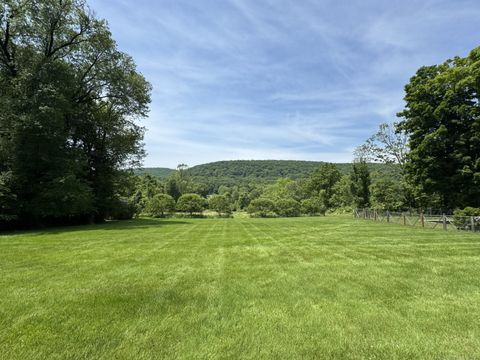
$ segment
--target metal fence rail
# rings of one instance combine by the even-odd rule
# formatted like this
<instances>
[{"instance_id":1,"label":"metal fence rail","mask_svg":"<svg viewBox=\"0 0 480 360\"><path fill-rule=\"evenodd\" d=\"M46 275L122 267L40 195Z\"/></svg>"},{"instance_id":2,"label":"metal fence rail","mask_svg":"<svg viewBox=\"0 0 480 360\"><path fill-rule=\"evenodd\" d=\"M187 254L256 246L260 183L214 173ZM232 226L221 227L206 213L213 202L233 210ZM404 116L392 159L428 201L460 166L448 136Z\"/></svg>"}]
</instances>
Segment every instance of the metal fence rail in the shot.
<instances>
[{"instance_id":1,"label":"metal fence rail","mask_svg":"<svg viewBox=\"0 0 480 360\"><path fill-rule=\"evenodd\" d=\"M358 219L367 219L381 222L401 224L407 226L436 229L437 228L445 230L457 230L475 232L480 232L480 216L459 216L443 214L433 211L425 212L421 210L394 211L375 209L354 209L354 217Z\"/></svg>"}]
</instances>

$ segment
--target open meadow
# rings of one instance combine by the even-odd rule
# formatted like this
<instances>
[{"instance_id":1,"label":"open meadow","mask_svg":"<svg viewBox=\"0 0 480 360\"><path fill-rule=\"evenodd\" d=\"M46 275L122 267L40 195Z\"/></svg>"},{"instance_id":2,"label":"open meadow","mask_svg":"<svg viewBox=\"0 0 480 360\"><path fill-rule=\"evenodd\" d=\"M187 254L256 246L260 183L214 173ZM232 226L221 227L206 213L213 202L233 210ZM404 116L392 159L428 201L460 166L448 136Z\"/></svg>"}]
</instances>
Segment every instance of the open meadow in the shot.
<instances>
[{"instance_id":1,"label":"open meadow","mask_svg":"<svg viewBox=\"0 0 480 360\"><path fill-rule=\"evenodd\" d=\"M353 219L347 216L277 219L140 219L99 225L0 235L0 359L209 359L213 358L274 359L480 359L480 234L420 229Z\"/></svg>"}]
</instances>

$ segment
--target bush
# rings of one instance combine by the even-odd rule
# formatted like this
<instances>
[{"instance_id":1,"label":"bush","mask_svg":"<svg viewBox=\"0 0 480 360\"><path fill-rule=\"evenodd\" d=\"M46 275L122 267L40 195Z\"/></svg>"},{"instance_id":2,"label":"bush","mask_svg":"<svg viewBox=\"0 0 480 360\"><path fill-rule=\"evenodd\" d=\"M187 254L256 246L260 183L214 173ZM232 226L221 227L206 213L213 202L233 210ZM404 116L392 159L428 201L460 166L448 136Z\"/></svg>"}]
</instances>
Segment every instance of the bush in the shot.
<instances>
[{"instance_id":1,"label":"bush","mask_svg":"<svg viewBox=\"0 0 480 360\"><path fill-rule=\"evenodd\" d=\"M312 215L310 216L319 215L325 215L326 211L327 210L323 200L321 197L314 197L312 198L306 199L301 202L301 211L303 214Z\"/></svg>"},{"instance_id":2,"label":"bush","mask_svg":"<svg viewBox=\"0 0 480 360\"><path fill-rule=\"evenodd\" d=\"M251 201L249 207L248 205L247 211L250 215L254 216L265 217L273 215L275 215L275 205L273 201L269 199L265 198L259 198Z\"/></svg>"},{"instance_id":3,"label":"bush","mask_svg":"<svg viewBox=\"0 0 480 360\"><path fill-rule=\"evenodd\" d=\"M145 208L145 212L149 215L153 217L164 217L166 213L173 211L175 208L175 201L173 197L167 194L158 194L148 200Z\"/></svg>"},{"instance_id":4,"label":"bush","mask_svg":"<svg viewBox=\"0 0 480 360\"><path fill-rule=\"evenodd\" d=\"M298 216L301 214L301 210L300 203L297 201L293 199L281 199L276 202L275 206L276 212L279 216L286 217L293 217Z\"/></svg>"},{"instance_id":5,"label":"bush","mask_svg":"<svg viewBox=\"0 0 480 360\"><path fill-rule=\"evenodd\" d=\"M210 209L217 212L220 217L222 214L229 215L233 212L232 211L231 206L227 198L223 195L212 195L208 200L209 209Z\"/></svg>"},{"instance_id":6,"label":"bush","mask_svg":"<svg viewBox=\"0 0 480 360\"><path fill-rule=\"evenodd\" d=\"M134 204L126 199L122 198L121 199L117 199L113 201L112 207L109 218L113 220L130 220L135 216L136 212L136 208Z\"/></svg>"},{"instance_id":7,"label":"bush","mask_svg":"<svg viewBox=\"0 0 480 360\"><path fill-rule=\"evenodd\" d=\"M480 231L480 208L467 207L463 209L456 209L454 212L454 225L459 228L463 229L467 229L476 231ZM471 217L474 217L474 229L471 229Z\"/></svg>"},{"instance_id":8,"label":"bush","mask_svg":"<svg viewBox=\"0 0 480 360\"><path fill-rule=\"evenodd\" d=\"M201 213L205 209L207 204L205 199L199 195L191 193L192 194L185 194L181 196L178 200L177 205L177 210L181 212L185 212L190 214L191 217L195 213Z\"/></svg>"}]
</instances>

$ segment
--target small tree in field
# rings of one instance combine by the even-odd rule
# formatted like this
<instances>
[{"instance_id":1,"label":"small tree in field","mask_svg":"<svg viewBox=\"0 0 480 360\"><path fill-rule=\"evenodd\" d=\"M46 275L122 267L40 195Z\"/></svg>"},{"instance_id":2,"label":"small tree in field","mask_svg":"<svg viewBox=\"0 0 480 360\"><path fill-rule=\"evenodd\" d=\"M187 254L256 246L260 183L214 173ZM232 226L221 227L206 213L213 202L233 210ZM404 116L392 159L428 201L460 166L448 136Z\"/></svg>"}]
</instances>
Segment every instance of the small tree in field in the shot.
<instances>
[{"instance_id":1,"label":"small tree in field","mask_svg":"<svg viewBox=\"0 0 480 360\"><path fill-rule=\"evenodd\" d=\"M213 196L209 198L208 203L210 209L217 212L220 217L222 214L229 215L232 213L231 206L226 196L222 195L213 195Z\"/></svg>"},{"instance_id":2,"label":"small tree in field","mask_svg":"<svg viewBox=\"0 0 480 360\"><path fill-rule=\"evenodd\" d=\"M147 202L146 209L147 214L154 217L164 217L165 213L172 212L175 208L175 202L172 196L165 194L157 194Z\"/></svg>"},{"instance_id":3,"label":"small tree in field","mask_svg":"<svg viewBox=\"0 0 480 360\"><path fill-rule=\"evenodd\" d=\"M326 209L325 203L323 198L321 197L314 197L308 199L302 200L301 205L301 211L303 214L312 215L310 216L319 215L325 215Z\"/></svg>"},{"instance_id":4,"label":"small tree in field","mask_svg":"<svg viewBox=\"0 0 480 360\"><path fill-rule=\"evenodd\" d=\"M293 199L281 199L276 202L276 212L279 216L286 217L294 217L299 216L301 212L300 203L297 201Z\"/></svg>"},{"instance_id":5,"label":"small tree in field","mask_svg":"<svg viewBox=\"0 0 480 360\"><path fill-rule=\"evenodd\" d=\"M189 213L191 217L194 213L201 213L206 207L206 199L202 198L199 194L184 194L178 199L177 206L178 211Z\"/></svg>"},{"instance_id":6,"label":"small tree in field","mask_svg":"<svg viewBox=\"0 0 480 360\"><path fill-rule=\"evenodd\" d=\"M250 204L247 209L247 212L251 215L262 217L266 217L270 214L274 214L275 212L275 204L272 200L265 198L257 198L259 199L252 200Z\"/></svg>"}]
</instances>

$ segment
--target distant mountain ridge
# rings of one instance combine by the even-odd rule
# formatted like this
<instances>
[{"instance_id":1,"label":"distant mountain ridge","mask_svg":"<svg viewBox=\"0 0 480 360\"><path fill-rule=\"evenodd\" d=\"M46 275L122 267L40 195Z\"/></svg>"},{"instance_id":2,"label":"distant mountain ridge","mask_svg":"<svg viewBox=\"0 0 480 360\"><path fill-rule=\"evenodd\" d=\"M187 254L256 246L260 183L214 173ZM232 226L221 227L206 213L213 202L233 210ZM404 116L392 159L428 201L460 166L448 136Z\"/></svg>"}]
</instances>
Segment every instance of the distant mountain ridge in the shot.
<instances>
[{"instance_id":1,"label":"distant mountain ridge","mask_svg":"<svg viewBox=\"0 0 480 360\"><path fill-rule=\"evenodd\" d=\"M145 168L137 169L134 174L141 175L145 175L147 174L161 178L167 178L169 175L175 171L175 169L166 168L158 167L147 167Z\"/></svg>"},{"instance_id":2,"label":"distant mountain ridge","mask_svg":"<svg viewBox=\"0 0 480 360\"><path fill-rule=\"evenodd\" d=\"M293 179L305 178L326 162L318 161L286 160L230 160L226 161L220 161L193 166L186 171L195 179L201 181L216 179L223 179L222 183L228 183L245 180L251 180L255 179L264 182L270 182L282 177L287 177ZM394 177L398 172L398 166L393 164L389 165L377 163L370 163L369 167L373 177ZM162 178L166 178L176 170L167 168L144 168L137 171L138 174L148 174ZM337 167L342 174L346 174L350 173L352 167L352 163L336 163Z\"/></svg>"},{"instance_id":3,"label":"distant mountain ridge","mask_svg":"<svg viewBox=\"0 0 480 360\"><path fill-rule=\"evenodd\" d=\"M290 160L232 160L228 161L220 161L194 166L188 170L190 175L194 177L223 177L246 178L254 178L266 180L275 180L281 177L287 177L296 179L308 176L324 162L314 161ZM341 168L343 166L339 164Z\"/></svg>"}]
</instances>

